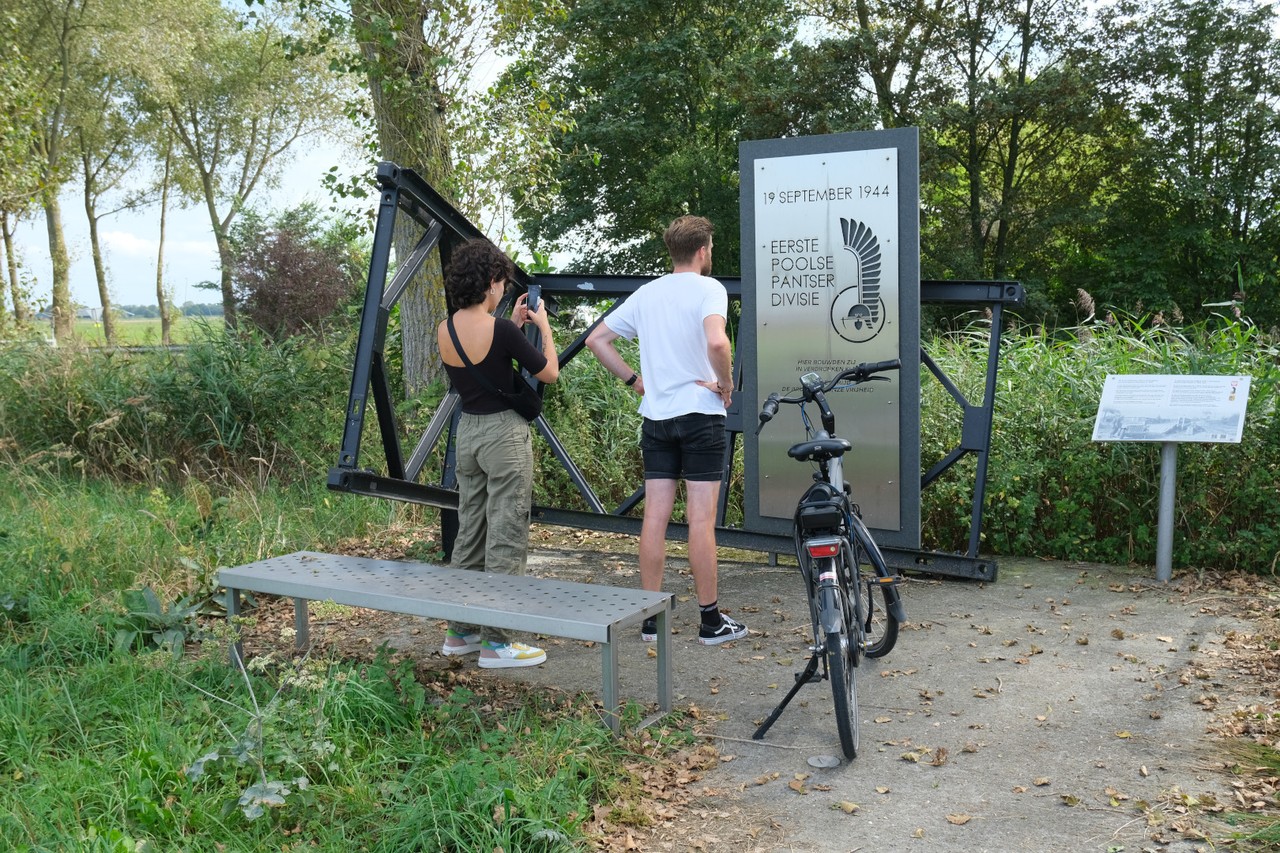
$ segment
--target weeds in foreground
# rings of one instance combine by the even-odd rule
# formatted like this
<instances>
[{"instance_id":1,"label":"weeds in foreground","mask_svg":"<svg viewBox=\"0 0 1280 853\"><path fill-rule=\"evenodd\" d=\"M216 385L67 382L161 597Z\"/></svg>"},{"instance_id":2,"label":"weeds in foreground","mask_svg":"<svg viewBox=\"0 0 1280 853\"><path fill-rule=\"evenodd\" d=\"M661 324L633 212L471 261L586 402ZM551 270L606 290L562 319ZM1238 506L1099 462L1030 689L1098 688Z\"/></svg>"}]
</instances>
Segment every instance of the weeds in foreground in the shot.
<instances>
[{"instance_id":1,"label":"weeds in foreground","mask_svg":"<svg viewBox=\"0 0 1280 853\"><path fill-rule=\"evenodd\" d=\"M1228 741L1226 749L1231 766L1230 770L1237 778L1237 809L1226 812L1221 818L1232 828L1232 838L1238 842L1249 842L1260 846L1251 849L1280 849L1280 751L1273 745L1241 740Z\"/></svg>"},{"instance_id":2,"label":"weeds in foreground","mask_svg":"<svg viewBox=\"0 0 1280 853\"><path fill-rule=\"evenodd\" d=\"M331 851L428 849L557 851L587 849L603 812L615 826L638 826L644 820L647 791L636 781L639 771L686 735L646 730L644 741L616 740L583 699L498 689L450 671L419 670L383 649L369 661L258 658L242 672L228 664L227 638L213 631L197 642L183 598L215 578L217 568L299 548L336 549L338 540L408 534L423 520L420 507L396 511L369 499L344 500L303 484L244 495L234 490L169 489L72 482L9 471L0 481L0 849L124 851L200 850L255 851L293 847ZM115 642L122 623L134 625L134 642ZM121 607L121 590L134 590L134 605ZM186 649L182 658L150 648Z\"/></svg>"}]
</instances>

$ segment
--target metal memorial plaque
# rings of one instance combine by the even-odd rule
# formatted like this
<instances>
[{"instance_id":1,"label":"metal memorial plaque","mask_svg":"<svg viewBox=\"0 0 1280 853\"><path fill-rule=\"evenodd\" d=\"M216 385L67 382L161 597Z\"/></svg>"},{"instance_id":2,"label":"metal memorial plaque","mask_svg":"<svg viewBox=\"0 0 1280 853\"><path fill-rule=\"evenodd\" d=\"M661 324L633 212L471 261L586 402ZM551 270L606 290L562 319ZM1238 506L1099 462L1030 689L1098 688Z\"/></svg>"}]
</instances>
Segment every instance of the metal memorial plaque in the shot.
<instances>
[{"instance_id":1,"label":"metal memorial plaque","mask_svg":"<svg viewBox=\"0 0 1280 853\"><path fill-rule=\"evenodd\" d=\"M827 395L837 419L837 433L855 445L844 472L869 527L886 531L902 531L905 500L915 507L908 539L918 538L918 232L910 234L909 300L904 298L902 215L907 209L914 230L917 206L916 181L900 187L901 153L896 145L764 157L744 162L743 218L751 217L753 239L749 247L744 226L744 321L750 300L755 357L755 406L772 390L789 397L798 393L800 376L814 371L825 378L857 363L902 358L904 371L881 374L888 378ZM810 482L811 470L787 457L786 449L806 436L795 406L785 406L758 437L754 457L758 516L790 521L797 499ZM905 344L902 304L912 304ZM819 413L811 404L806 413L817 429ZM910 393L912 405L904 412L903 399ZM845 134L865 138L875 134Z\"/></svg>"}]
</instances>

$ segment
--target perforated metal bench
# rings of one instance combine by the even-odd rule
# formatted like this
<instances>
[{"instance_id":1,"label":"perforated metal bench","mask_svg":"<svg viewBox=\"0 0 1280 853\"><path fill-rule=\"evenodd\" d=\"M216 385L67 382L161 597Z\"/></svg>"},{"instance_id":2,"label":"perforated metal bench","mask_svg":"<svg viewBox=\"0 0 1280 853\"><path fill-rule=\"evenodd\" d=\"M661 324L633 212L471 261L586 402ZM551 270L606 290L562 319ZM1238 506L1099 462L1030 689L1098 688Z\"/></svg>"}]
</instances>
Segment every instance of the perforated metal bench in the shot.
<instances>
[{"instance_id":1,"label":"perforated metal bench","mask_svg":"<svg viewBox=\"0 0 1280 853\"><path fill-rule=\"evenodd\" d=\"M226 588L228 619L239 616L242 590L291 597L295 600L296 643L300 649L310 645L308 601L315 600L436 619L450 620L599 643L602 649L602 697L610 728L617 732L620 720L617 638L622 630L640 624L647 616L657 619L657 704L662 713L670 710L672 697L669 620L672 596L667 593L522 576L499 575L441 567L419 562L384 560L303 551L218 571L218 583ZM243 660L243 648L238 641L234 652Z\"/></svg>"}]
</instances>

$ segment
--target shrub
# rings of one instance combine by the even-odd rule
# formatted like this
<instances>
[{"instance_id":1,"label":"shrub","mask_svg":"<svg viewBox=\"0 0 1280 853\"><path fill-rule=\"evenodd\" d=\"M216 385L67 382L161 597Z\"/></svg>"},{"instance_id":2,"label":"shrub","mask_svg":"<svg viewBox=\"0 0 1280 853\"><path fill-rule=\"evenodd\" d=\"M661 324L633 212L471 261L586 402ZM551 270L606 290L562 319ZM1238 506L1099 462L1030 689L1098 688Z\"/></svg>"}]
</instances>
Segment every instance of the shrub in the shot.
<instances>
[{"instance_id":1,"label":"shrub","mask_svg":"<svg viewBox=\"0 0 1280 853\"><path fill-rule=\"evenodd\" d=\"M230 239L234 261L233 283L239 316L276 341L314 329L336 313L339 307L357 294L367 262L357 228L352 224L322 219L315 205L305 204L282 213L269 221L252 212L246 213L233 228Z\"/></svg>"},{"instance_id":2,"label":"shrub","mask_svg":"<svg viewBox=\"0 0 1280 853\"><path fill-rule=\"evenodd\" d=\"M0 347L0 452L22 463L85 476L134 481L161 482L194 473L210 472L223 476L278 476L287 479L321 470L336 458L349 382L350 337L291 339L274 344L249 329L228 334L207 326L184 351L123 352L93 348Z\"/></svg>"}]
</instances>

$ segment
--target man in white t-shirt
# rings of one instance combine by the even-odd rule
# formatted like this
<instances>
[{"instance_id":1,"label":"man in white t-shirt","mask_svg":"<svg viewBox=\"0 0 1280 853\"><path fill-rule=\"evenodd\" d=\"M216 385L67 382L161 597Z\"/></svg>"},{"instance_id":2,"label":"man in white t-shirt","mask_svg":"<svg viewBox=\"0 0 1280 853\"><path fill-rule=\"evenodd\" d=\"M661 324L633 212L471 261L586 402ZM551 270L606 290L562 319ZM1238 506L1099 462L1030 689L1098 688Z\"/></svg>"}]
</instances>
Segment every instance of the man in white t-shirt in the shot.
<instances>
[{"instance_id":1,"label":"man in white t-shirt","mask_svg":"<svg viewBox=\"0 0 1280 853\"><path fill-rule=\"evenodd\" d=\"M733 389L732 346L726 332L728 298L724 286L711 277L714 226L707 218L683 215L671 223L663 237L673 262L673 272L640 287L591 332L585 344L604 366L641 396L639 411L643 415L642 449L645 483L644 515L639 550L641 585L645 590L660 591L664 574L666 530L674 507L678 479L685 482L690 564L701 614L699 641L708 646L746 637L749 629L719 612L715 519L725 453L725 410L730 404ZM639 341L641 370L635 374L613 345L618 337ZM644 641L656 640L656 622L649 618L641 629Z\"/></svg>"}]
</instances>

